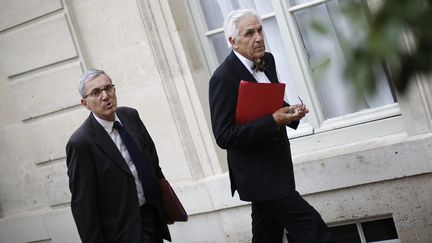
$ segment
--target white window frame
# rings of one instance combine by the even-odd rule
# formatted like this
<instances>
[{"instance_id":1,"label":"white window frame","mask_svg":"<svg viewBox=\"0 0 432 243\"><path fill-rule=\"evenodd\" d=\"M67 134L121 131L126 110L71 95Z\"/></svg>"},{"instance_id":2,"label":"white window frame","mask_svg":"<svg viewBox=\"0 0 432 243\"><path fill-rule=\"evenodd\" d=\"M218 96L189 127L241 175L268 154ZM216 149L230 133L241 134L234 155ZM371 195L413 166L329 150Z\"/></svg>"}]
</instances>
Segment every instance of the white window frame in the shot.
<instances>
[{"instance_id":1,"label":"white window frame","mask_svg":"<svg viewBox=\"0 0 432 243\"><path fill-rule=\"evenodd\" d=\"M270 2L273 6L273 13L260 16L264 19L275 16L277 22L287 51L288 61L294 76L299 94L311 112L307 115L308 123L303 124L296 130L288 129L288 135L292 140L293 154L297 154L351 143L399 133L405 133L405 128L398 103L396 103L376 108L369 109L330 119L324 119L324 115L321 109L321 105L314 87L313 81L306 55L295 19L293 15L295 11L324 3L330 0L316 0L293 7L289 6L288 0L271 0ZM207 63L210 76L219 65L211 40L207 36L224 31L222 27L211 31L207 31L207 26L199 0L188 0L190 8Z\"/></svg>"}]
</instances>

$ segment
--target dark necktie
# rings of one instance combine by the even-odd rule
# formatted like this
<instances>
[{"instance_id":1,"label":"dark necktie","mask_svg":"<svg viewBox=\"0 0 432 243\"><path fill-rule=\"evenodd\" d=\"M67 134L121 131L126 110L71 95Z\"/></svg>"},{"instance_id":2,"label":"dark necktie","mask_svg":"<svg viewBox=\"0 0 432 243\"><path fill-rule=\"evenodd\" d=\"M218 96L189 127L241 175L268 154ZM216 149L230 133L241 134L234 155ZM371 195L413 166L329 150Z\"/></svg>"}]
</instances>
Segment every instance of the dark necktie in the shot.
<instances>
[{"instance_id":1,"label":"dark necktie","mask_svg":"<svg viewBox=\"0 0 432 243\"><path fill-rule=\"evenodd\" d=\"M253 63L252 67L251 67L253 71L257 72L259 71L264 72L266 68L266 64L263 59L258 59L257 61Z\"/></svg>"},{"instance_id":2,"label":"dark necktie","mask_svg":"<svg viewBox=\"0 0 432 243\"><path fill-rule=\"evenodd\" d=\"M113 127L118 130L120 136L129 153L132 160L138 173L139 178L141 182L144 192L146 202L155 205L157 201L158 195L158 190L154 179L151 173L151 167L148 160L146 160L144 156L133 139L124 127L117 121L115 121Z\"/></svg>"}]
</instances>

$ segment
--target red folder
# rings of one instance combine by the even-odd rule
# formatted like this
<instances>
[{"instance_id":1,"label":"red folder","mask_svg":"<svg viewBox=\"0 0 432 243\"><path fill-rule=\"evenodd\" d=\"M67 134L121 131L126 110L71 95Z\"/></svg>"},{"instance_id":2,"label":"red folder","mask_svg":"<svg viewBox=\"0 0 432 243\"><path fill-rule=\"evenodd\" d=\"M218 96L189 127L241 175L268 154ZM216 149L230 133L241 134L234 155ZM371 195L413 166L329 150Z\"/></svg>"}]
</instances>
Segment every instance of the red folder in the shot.
<instances>
[{"instance_id":1,"label":"red folder","mask_svg":"<svg viewBox=\"0 0 432 243\"><path fill-rule=\"evenodd\" d=\"M244 81L242 80L240 83L237 103L236 114L236 123L243 124L264 116L272 114L277 110L283 106L284 95L285 87L285 83L260 83Z\"/></svg>"}]
</instances>

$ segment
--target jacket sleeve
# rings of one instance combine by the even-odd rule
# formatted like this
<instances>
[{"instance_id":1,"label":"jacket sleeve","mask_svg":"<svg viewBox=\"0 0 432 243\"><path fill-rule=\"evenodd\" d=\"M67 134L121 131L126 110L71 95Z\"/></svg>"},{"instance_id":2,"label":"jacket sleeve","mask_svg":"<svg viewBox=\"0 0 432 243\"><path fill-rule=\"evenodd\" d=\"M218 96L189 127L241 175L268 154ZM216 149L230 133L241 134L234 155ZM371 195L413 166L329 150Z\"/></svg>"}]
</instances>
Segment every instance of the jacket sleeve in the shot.
<instances>
[{"instance_id":1,"label":"jacket sleeve","mask_svg":"<svg viewBox=\"0 0 432 243\"><path fill-rule=\"evenodd\" d=\"M292 122L286 125L289 127L295 130L297 129L300 122L301 121L296 121ZM284 101L284 107L289 107L290 105Z\"/></svg>"},{"instance_id":2,"label":"jacket sleeve","mask_svg":"<svg viewBox=\"0 0 432 243\"><path fill-rule=\"evenodd\" d=\"M97 192L97 183L96 178L97 178L94 167L88 156L84 151L77 143L69 142L66 147L66 151L67 157L66 161L68 169L69 183L69 187L72 194L71 203L72 214L76 223L79 234L83 243L89 243L104 242L98 217L97 198L96 200Z\"/></svg>"}]
</instances>

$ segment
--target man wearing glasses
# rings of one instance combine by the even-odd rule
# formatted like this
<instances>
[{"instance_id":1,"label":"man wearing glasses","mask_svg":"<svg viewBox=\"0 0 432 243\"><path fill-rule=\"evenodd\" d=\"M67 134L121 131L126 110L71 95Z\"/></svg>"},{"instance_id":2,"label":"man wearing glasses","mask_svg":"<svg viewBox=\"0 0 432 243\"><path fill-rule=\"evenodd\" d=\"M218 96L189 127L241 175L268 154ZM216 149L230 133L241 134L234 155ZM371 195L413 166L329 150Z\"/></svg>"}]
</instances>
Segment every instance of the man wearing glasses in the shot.
<instances>
[{"instance_id":1,"label":"man wearing glasses","mask_svg":"<svg viewBox=\"0 0 432 243\"><path fill-rule=\"evenodd\" d=\"M281 243L284 229L288 231L292 237L289 242L313 243L330 242L330 236L326 225L317 211L303 199L295 189L295 185L289 140L286 131L286 126L296 129L301 119L309 112L303 103L289 106L288 104L270 115L262 117L244 124L237 124L235 120L236 108L240 80L263 83L278 83L275 62L271 53L265 52L264 34L261 19L253 10L244 9L231 12L225 20L224 29L226 39L232 51L214 73L210 80L209 99L213 132L217 143L220 147L227 150L229 172L232 194L237 190L241 200L252 202L252 243Z\"/></svg>"},{"instance_id":2,"label":"man wearing glasses","mask_svg":"<svg viewBox=\"0 0 432 243\"><path fill-rule=\"evenodd\" d=\"M110 77L102 70L90 69L82 75L79 82L79 91L82 97L81 104L91 111L89 116L79 128L73 133L66 146L69 185L72 196L71 201L71 208L82 242L151 243L162 243L164 239L171 241L158 189L158 181L164 177L160 167L155 146L136 110L128 107L117 107L116 91Z\"/></svg>"}]
</instances>

